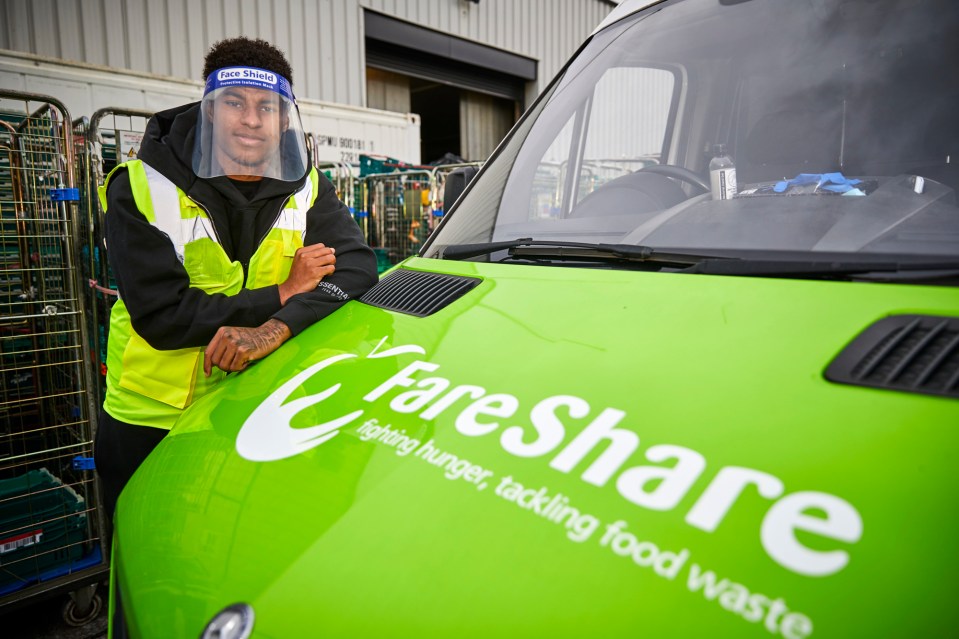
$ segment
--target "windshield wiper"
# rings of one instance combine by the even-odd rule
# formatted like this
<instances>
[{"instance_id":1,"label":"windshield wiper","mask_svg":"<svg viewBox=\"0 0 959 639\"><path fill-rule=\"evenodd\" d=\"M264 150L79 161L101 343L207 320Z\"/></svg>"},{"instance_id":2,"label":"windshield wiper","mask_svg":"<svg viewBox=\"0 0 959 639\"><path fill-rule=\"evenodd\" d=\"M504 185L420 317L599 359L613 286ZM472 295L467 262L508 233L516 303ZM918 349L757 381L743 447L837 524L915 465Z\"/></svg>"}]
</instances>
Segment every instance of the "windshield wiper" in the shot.
<instances>
[{"instance_id":1,"label":"windshield wiper","mask_svg":"<svg viewBox=\"0 0 959 639\"><path fill-rule=\"evenodd\" d=\"M959 274L959 260L912 260L904 261L888 260L772 259L701 254L692 252L662 251L648 246L625 244L589 243L555 240L534 240L529 237L514 240L483 243L451 245L445 248L442 254L443 259L464 259L509 250L509 257L557 261L645 262L666 265L675 265L680 273L738 276L773 277L819 277L860 275L864 276L907 272L919 276L924 273L939 274L955 271Z\"/></svg>"},{"instance_id":2,"label":"windshield wiper","mask_svg":"<svg viewBox=\"0 0 959 639\"><path fill-rule=\"evenodd\" d=\"M660 251L648 246L625 244L589 243L556 240L534 240L530 238L521 238L514 240L483 243L450 245L443 250L442 258L455 260L486 255L499 251L508 250L511 257L520 257L555 260L565 260L650 262L683 265L695 265L706 259L713 259L721 261L725 259L717 256L694 253Z\"/></svg>"},{"instance_id":3,"label":"windshield wiper","mask_svg":"<svg viewBox=\"0 0 959 639\"><path fill-rule=\"evenodd\" d=\"M825 260L777 260L755 259L705 259L679 272L686 273L721 275L734 275L764 277L781 277L845 275L926 271L959 271L959 261L952 260L946 261L847 261Z\"/></svg>"}]
</instances>

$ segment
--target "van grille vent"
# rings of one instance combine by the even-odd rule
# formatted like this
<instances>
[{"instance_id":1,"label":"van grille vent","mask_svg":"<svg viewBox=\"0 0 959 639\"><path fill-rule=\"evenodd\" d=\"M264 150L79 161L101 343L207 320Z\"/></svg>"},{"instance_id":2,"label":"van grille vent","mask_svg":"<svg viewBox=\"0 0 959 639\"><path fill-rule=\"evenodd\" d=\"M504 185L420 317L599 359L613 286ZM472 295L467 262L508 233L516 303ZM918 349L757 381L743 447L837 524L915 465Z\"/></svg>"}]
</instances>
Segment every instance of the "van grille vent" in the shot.
<instances>
[{"instance_id":1,"label":"van grille vent","mask_svg":"<svg viewBox=\"0 0 959 639\"><path fill-rule=\"evenodd\" d=\"M911 315L885 317L869 327L841 352L825 371L825 377L833 382L959 398L959 318Z\"/></svg>"},{"instance_id":2,"label":"van grille vent","mask_svg":"<svg viewBox=\"0 0 959 639\"><path fill-rule=\"evenodd\" d=\"M480 283L481 279L401 269L398 269L389 274L359 299L363 303L402 313L423 317L433 314L459 298Z\"/></svg>"}]
</instances>

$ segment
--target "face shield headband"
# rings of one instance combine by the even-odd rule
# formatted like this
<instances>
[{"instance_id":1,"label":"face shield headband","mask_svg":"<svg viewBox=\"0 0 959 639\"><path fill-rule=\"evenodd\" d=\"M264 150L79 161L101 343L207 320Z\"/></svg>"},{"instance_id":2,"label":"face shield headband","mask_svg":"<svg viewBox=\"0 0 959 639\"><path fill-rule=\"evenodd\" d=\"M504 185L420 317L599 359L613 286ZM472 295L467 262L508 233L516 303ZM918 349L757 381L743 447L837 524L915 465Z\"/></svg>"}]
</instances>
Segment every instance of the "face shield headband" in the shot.
<instances>
[{"instance_id":1,"label":"face shield headband","mask_svg":"<svg viewBox=\"0 0 959 639\"><path fill-rule=\"evenodd\" d=\"M201 179L222 176L254 178L266 177L286 181L297 181L305 175L308 166L305 137L297 106L289 82L279 74L253 67L227 67L213 72L208 77L200 109L200 115L193 156L193 170Z\"/></svg>"}]
</instances>

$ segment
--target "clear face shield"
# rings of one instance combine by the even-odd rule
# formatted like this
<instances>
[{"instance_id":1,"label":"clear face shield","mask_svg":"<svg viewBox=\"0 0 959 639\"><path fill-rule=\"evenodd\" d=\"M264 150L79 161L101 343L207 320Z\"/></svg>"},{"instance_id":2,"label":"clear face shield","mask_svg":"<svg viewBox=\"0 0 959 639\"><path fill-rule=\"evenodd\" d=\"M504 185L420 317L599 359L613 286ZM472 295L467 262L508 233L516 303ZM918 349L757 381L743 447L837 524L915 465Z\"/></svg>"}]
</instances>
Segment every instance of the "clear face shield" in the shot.
<instances>
[{"instance_id":1,"label":"clear face shield","mask_svg":"<svg viewBox=\"0 0 959 639\"><path fill-rule=\"evenodd\" d=\"M276 73L252 67L228 67L209 74L200 108L200 118L193 156L193 170L198 177L207 178L221 176L264 177L287 181L297 181L305 175L308 166L305 138L297 106L288 81Z\"/></svg>"}]
</instances>

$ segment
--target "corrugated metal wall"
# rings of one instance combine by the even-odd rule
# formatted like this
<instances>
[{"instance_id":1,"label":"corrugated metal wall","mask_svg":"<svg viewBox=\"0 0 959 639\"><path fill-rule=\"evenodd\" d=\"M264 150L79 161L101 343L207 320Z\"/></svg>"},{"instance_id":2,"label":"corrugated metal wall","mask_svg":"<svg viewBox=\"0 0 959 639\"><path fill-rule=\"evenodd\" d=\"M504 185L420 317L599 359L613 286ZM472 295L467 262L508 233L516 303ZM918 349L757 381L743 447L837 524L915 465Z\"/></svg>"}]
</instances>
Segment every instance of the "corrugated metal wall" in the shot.
<instances>
[{"instance_id":1,"label":"corrugated metal wall","mask_svg":"<svg viewBox=\"0 0 959 639\"><path fill-rule=\"evenodd\" d=\"M294 82L297 96L365 107L365 73L363 27L363 7L432 29L538 59L538 84L529 91L532 96L544 87L593 28L610 12L612 4L600 0L428 0L0 0L0 48L187 79L201 80L202 59L209 46L217 40L241 34L270 40L288 53L295 73Z\"/></svg>"},{"instance_id":2,"label":"corrugated metal wall","mask_svg":"<svg viewBox=\"0 0 959 639\"><path fill-rule=\"evenodd\" d=\"M461 96L459 119L459 127L461 138L460 156L469 161L478 161L486 159L509 131L515 121L514 104L508 101L476 93L464 92Z\"/></svg>"}]
</instances>

